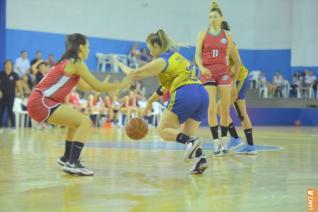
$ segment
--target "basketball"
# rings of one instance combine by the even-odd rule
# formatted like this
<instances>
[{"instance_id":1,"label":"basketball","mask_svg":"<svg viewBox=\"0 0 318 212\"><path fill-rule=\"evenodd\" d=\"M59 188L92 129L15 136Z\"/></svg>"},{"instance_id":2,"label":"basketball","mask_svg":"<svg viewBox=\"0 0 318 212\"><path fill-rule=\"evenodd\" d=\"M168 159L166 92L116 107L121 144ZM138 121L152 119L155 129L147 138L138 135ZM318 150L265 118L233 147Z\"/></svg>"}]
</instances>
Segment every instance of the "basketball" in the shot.
<instances>
[{"instance_id":1,"label":"basketball","mask_svg":"<svg viewBox=\"0 0 318 212\"><path fill-rule=\"evenodd\" d=\"M126 135L130 138L134 140L139 140L143 138L147 135L148 131L148 127L147 123L143 120L139 118L133 118L126 124L125 129Z\"/></svg>"}]
</instances>

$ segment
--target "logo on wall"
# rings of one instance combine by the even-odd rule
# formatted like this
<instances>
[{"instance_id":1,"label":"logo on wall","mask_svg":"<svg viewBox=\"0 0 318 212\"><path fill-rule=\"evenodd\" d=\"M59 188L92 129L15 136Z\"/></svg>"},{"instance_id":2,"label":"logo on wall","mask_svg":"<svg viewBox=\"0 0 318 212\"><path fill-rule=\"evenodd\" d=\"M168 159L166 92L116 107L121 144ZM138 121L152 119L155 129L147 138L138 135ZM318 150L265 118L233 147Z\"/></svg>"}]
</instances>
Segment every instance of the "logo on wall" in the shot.
<instances>
[{"instance_id":1,"label":"logo on wall","mask_svg":"<svg viewBox=\"0 0 318 212\"><path fill-rule=\"evenodd\" d=\"M226 38L222 38L221 41L222 44L226 44L227 43L227 39Z\"/></svg>"}]
</instances>

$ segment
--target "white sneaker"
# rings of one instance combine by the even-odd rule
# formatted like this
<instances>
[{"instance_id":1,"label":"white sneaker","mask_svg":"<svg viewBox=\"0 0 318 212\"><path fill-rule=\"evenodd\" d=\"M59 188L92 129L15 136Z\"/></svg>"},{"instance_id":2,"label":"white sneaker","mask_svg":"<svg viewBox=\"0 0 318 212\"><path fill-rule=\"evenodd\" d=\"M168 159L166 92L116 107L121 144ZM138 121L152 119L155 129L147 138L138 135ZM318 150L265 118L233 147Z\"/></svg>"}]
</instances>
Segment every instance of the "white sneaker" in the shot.
<instances>
[{"instance_id":1,"label":"white sneaker","mask_svg":"<svg viewBox=\"0 0 318 212\"><path fill-rule=\"evenodd\" d=\"M191 137L189 141L186 143L187 147L184 157L184 161L187 162L188 162L196 156L194 155L193 155L200 146L201 146L202 142L201 138L197 137Z\"/></svg>"},{"instance_id":2,"label":"white sneaker","mask_svg":"<svg viewBox=\"0 0 318 212\"><path fill-rule=\"evenodd\" d=\"M214 147L213 156L215 157L219 157L223 155L224 153L225 148L224 145L222 137L221 139L215 139L214 142Z\"/></svg>"},{"instance_id":3,"label":"white sneaker","mask_svg":"<svg viewBox=\"0 0 318 212\"><path fill-rule=\"evenodd\" d=\"M77 174L81 176L90 176L94 175L94 172L84 167L84 166L78 159L78 161L72 164L70 162L66 162L63 168L63 171L68 173L71 174Z\"/></svg>"}]
</instances>

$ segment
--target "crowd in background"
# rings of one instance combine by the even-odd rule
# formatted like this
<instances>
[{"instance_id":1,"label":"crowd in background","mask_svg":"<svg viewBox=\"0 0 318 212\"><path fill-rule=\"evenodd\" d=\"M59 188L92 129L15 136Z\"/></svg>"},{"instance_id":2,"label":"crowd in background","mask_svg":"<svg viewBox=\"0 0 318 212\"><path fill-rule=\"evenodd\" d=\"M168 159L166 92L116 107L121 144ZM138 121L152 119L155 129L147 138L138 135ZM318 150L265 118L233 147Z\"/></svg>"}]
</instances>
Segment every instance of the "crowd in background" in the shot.
<instances>
[{"instance_id":1,"label":"crowd in background","mask_svg":"<svg viewBox=\"0 0 318 212\"><path fill-rule=\"evenodd\" d=\"M143 108L146 103L146 89L143 85L142 81L137 81L127 90L105 94L95 93L84 93L74 89L70 95L66 97L65 101L82 112L90 115L95 125L101 125L101 123L109 123L114 126L122 126L130 117L139 117L144 116ZM30 61L28 57L28 52L23 50L15 61L6 60L0 73L0 131L3 126L4 115L6 110L12 127L15 127L14 110L14 99L18 98L22 103L21 107L26 110L27 99L30 93L37 83L39 83L56 61L54 55L50 53L45 60L41 51L37 51L34 58ZM297 98L317 98L317 78L313 71L307 70L294 73L291 81L284 79L281 73L277 72L273 77L271 81L267 80L263 71L253 71L250 73L251 87L258 89L260 97L269 98L280 98L284 97ZM140 48L138 42L132 45L127 55L127 65L133 68L138 68L148 63L152 59L147 48ZM169 99L169 94L165 94L162 99L159 105L164 105Z\"/></svg>"}]
</instances>

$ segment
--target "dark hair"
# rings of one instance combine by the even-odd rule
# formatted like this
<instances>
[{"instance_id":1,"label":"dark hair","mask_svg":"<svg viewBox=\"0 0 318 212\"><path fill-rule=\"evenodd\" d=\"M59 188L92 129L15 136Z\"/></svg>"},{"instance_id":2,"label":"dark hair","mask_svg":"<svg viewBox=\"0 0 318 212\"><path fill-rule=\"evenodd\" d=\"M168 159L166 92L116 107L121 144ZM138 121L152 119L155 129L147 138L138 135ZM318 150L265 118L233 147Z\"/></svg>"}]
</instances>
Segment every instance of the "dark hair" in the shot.
<instances>
[{"instance_id":1,"label":"dark hair","mask_svg":"<svg viewBox=\"0 0 318 212\"><path fill-rule=\"evenodd\" d=\"M69 59L72 58L76 61L80 59L78 55L80 45L84 45L87 43L87 39L86 36L83 35L78 33L74 33L67 36L65 42L65 51L60 60L58 61L60 62L65 59Z\"/></svg>"},{"instance_id":2,"label":"dark hair","mask_svg":"<svg viewBox=\"0 0 318 212\"><path fill-rule=\"evenodd\" d=\"M212 8L209 12L209 13L214 12L218 12L220 16L224 16L223 15L221 11L220 8Z\"/></svg>"},{"instance_id":3,"label":"dark hair","mask_svg":"<svg viewBox=\"0 0 318 212\"><path fill-rule=\"evenodd\" d=\"M227 21L222 21L221 25L221 29L228 31L230 31L230 27Z\"/></svg>"},{"instance_id":4,"label":"dark hair","mask_svg":"<svg viewBox=\"0 0 318 212\"><path fill-rule=\"evenodd\" d=\"M8 63L11 63L13 66L13 61L10 59L5 59L3 64L4 66Z\"/></svg>"}]
</instances>

